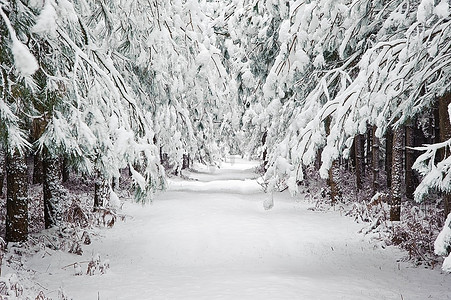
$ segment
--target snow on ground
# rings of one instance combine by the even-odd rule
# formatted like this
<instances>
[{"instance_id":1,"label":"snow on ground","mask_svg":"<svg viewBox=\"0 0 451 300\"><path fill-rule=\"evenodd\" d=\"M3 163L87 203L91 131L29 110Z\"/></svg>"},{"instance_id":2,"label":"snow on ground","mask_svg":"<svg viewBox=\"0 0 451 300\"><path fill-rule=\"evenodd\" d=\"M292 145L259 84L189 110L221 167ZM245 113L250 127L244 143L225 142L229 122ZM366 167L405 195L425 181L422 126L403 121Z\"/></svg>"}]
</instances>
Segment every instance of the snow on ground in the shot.
<instances>
[{"instance_id":1,"label":"snow on ground","mask_svg":"<svg viewBox=\"0 0 451 300\"><path fill-rule=\"evenodd\" d=\"M281 299L451 299L451 277L438 271L412 267L407 263L397 263L405 254L396 248L378 249L364 241L364 237L357 233L361 226L335 212L316 212L307 209L313 205L301 200L296 201L285 194L274 194L275 205L272 210L265 211L261 205L265 195L255 180L246 179L256 177L251 171L256 164L236 158L218 168L201 168L197 171L185 172L192 180L172 180L169 191L159 195L152 205L125 203L124 212L132 217L110 229L100 230L103 237L86 246L83 257L57 251L51 256L34 256L27 261L27 266L36 271L35 278L41 285L47 287L46 295L55 297L60 286L74 299ZM111 267L105 275L75 276L73 267L61 269L71 263L87 261L98 253L104 259L109 259ZM87 264L81 263L85 271Z\"/></svg>"}]
</instances>

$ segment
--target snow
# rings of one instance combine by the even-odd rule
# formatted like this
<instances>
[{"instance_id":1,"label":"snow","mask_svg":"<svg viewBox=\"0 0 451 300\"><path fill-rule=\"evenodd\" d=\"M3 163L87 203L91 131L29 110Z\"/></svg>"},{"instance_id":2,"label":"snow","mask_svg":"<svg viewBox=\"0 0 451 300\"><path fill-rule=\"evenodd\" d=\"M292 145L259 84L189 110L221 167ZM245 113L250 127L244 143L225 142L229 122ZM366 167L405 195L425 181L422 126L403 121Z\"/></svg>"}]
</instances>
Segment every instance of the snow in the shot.
<instances>
[{"instance_id":1,"label":"snow","mask_svg":"<svg viewBox=\"0 0 451 300\"><path fill-rule=\"evenodd\" d=\"M449 5L447 2L447 0L442 0L434 9L434 13L438 16L442 18L444 18L448 17L450 13L449 10Z\"/></svg>"},{"instance_id":2,"label":"snow","mask_svg":"<svg viewBox=\"0 0 451 300\"><path fill-rule=\"evenodd\" d=\"M261 202L266 196L259 187L252 169L258 164L235 157L218 167L203 167L183 174L191 180L171 180L169 191L158 195L152 205L145 206L130 202L124 203L124 212L130 216L125 222L117 222L113 228L100 230L101 237L85 247L83 257L62 252L51 252L51 257L44 252L29 258L25 265L35 271L35 279L48 290L48 297L56 296L60 287L73 299L317 299L447 299L451 293L448 276L437 270L414 268L407 262L397 262L406 254L395 248L380 249L369 243L358 232L361 226L337 212L321 212L308 209L314 205L300 198L296 201L286 193L274 193L274 208L265 211ZM87 260L108 262L110 268L102 275L86 276L86 264ZM80 272L74 261L83 267L83 275L75 277L74 272Z\"/></svg>"},{"instance_id":3,"label":"snow","mask_svg":"<svg viewBox=\"0 0 451 300\"><path fill-rule=\"evenodd\" d=\"M18 39L15 31L6 15L3 11L2 7L0 7L0 15L5 23L7 27L12 41L12 45L11 49L14 59L15 67L22 76L30 76L34 74L37 70L39 66L35 57L31 53L27 47Z\"/></svg>"},{"instance_id":4,"label":"snow","mask_svg":"<svg viewBox=\"0 0 451 300\"><path fill-rule=\"evenodd\" d=\"M57 38L57 23L56 25L57 14L54 7L56 4L51 0L47 0L37 20L35 25L33 26L32 31L37 34L43 36L47 35L53 38Z\"/></svg>"},{"instance_id":5,"label":"snow","mask_svg":"<svg viewBox=\"0 0 451 300\"><path fill-rule=\"evenodd\" d=\"M451 272L451 253L449 253L449 249L451 245L451 214L449 214L446 220L443 228L436 239L434 243L434 251L436 255L445 256L447 256L444 261L442 266L442 270L446 272Z\"/></svg>"},{"instance_id":6,"label":"snow","mask_svg":"<svg viewBox=\"0 0 451 300\"><path fill-rule=\"evenodd\" d=\"M422 0L418 7L417 16L418 21L422 23L425 23L431 14L434 6L434 1L432 0Z\"/></svg>"},{"instance_id":7,"label":"snow","mask_svg":"<svg viewBox=\"0 0 451 300\"><path fill-rule=\"evenodd\" d=\"M21 42L17 39L13 39L12 51L14 58L15 66L20 73L24 76L29 76L35 73L39 67L37 62L34 56L30 52L28 48Z\"/></svg>"}]
</instances>

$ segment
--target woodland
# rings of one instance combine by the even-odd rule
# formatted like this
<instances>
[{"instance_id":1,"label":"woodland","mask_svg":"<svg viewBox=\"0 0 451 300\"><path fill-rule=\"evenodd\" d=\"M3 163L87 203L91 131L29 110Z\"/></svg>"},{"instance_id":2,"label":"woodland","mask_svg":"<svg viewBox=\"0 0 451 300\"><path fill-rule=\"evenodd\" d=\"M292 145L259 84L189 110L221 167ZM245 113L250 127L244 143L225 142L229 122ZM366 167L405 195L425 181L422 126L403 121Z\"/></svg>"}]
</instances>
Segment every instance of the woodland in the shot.
<instances>
[{"instance_id":1,"label":"woodland","mask_svg":"<svg viewBox=\"0 0 451 300\"><path fill-rule=\"evenodd\" d=\"M386 245L397 245L407 250L412 263L432 267L440 264L445 272L451 272L451 77L451 2L447 0L178 0L163 1L46 0L0 0L0 191L2 206L3 251L8 251L9 245L27 243L30 236L45 229L88 226L90 218L113 224L117 215L119 188L132 189L136 202L151 203L156 192L167 189L167 177L180 176L195 163L214 166L231 154L262 160L256 171L262 178L262 187L270 195L288 190L293 197L303 193L320 194L318 206L346 207L346 214L368 225L366 232L378 232ZM89 193L91 201L86 206L77 202L74 186ZM263 204L267 210L277 205L270 196Z\"/></svg>"}]
</instances>

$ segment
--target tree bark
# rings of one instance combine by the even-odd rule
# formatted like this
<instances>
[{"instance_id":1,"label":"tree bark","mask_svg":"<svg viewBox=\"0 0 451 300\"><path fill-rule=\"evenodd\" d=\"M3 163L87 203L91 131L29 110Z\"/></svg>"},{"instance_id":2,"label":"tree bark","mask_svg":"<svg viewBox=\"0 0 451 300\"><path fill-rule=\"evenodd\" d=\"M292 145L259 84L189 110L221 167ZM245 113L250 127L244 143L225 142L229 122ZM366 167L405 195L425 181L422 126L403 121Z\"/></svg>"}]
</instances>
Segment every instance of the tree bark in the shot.
<instances>
[{"instance_id":1,"label":"tree bark","mask_svg":"<svg viewBox=\"0 0 451 300\"><path fill-rule=\"evenodd\" d=\"M379 140L376 136L376 131L377 127L373 124L372 131L372 173L373 177L372 184L372 189L373 195L377 192L379 191Z\"/></svg>"},{"instance_id":2,"label":"tree bark","mask_svg":"<svg viewBox=\"0 0 451 300\"><path fill-rule=\"evenodd\" d=\"M6 170L6 166L5 162L6 158L4 149L0 146L0 197L3 197L3 190L5 175Z\"/></svg>"},{"instance_id":3,"label":"tree bark","mask_svg":"<svg viewBox=\"0 0 451 300\"><path fill-rule=\"evenodd\" d=\"M262 156L264 170L267 171L268 160L267 157L267 148L266 144L267 136L267 131L265 131L262 137L262 147L264 147L264 150Z\"/></svg>"},{"instance_id":4,"label":"tree bark","mask_svg":"<svg viewBox=\"0 0 451 300\"><path fill-rule=\"evenodd\" d=\"M331 194L330 195L331 199L331 203L334 204L341 198L341 192L340 188L338 184L338 180L340 172L339 167L338 160L335 160L329 170L329 178L328 180Z\"/></svg>"},{"instance_id":5,"label":"tree bark","mask_svg":"<svg viewBox=\"0 0 451 300\"><path fill-rule=\"evenodd\" d=\"M334 160L329 170L329 174L327 182L329 186L330 190L330 193L331 203L334 204L338 201L341 196L341 191L338 184L339 173L340 173L338 160ZM331 119L329 116L325 121L325 127L327 135L331 134L330 133L330 125Z\"/></svg>"},{"instance_id":6,"label":"tree bark","mask_svg":"<svg viewBox=\"0 0 451 300\"><path fill-rule=\"evenodd\" d=\"M183 154L182 168L183 169L181 170L190 168L190 155L188 154Z\"/></svg>"},{"instance_id":7,"label":"tree bark","mask_svg":"<svg viewBox=\"0 0 451 300\"><path fill-rule=\"evenodd\" d=\"M439 143L442 141L441 134L440 125L441 121L440 114L440 110L439 106L440 100L437 100L433 110L434 120L433 127L433 131L432 142L430 143ZM442 155L443 155L442 151L440 151L436 153L435 161L434 162L436 163L442 160Z\"/></svg>"},{"instance_id":8,"label":"tree bark","mask_svg":"<svg viewBox=\"0 0 451 300\"><path fill-rule=\"evenodd\" d=\"M364 136L360 134L356 136L354 141L355 151L356 176L356 185L358 190L362 189L363 187L364 164L364 145L363 139L364 141Z\"/></svg>"},{"instance_id":9,"label":"tree bark","mask_svg":"<svg viewBox=\"0 0 451 300\"><path fill-rule=\"evenodd\" d=\"M386 137L385 144L386 149L385 164L386 178L386 182L387 188L391 188L392 180L392 161L393 141L393 132L391 128L387 129L385 137Z\"/></svg>"},{"instance_id":10,"label":"tree bark","mask_svg":"<svg viewBox=\"0 0 451 300\"><path fill-rule=\"evenodd\" d=\"M406 153L405 156L405 177L406 193L406 197L413 200L415 188L414 175L412 168L415 160L414 150L411 148L414 147L414 127L412 122L410 122L406 125L405 136Z\"/></svg>"},{"instance_id":11,"label":"tree bark","mask_svg":"<svg viewBox=\"0 0 451 300\"><path fill-rule=\"evenodd\" d=\"M451 92L449 92L439 99L439 117L440 139L443 143L451 138L451 125L448 110L448 108L451 103ZM443 194L445 219L451 211L451 193L447 192L442 193ZM446 147L442 154L442 157L445 158L450 155L450 149Z\"/></svg>"},{"instance_id":12,"label":"tree bark","mask_svg":"<svg viewBox=\"0 0 451 300\"><path fill-rule=\"evenodd\" d=\"M391 189L390 212L390 221L400 221L401 213L402 182L403 168L403 138L404 132L403 128L398 128L394 130L393 139L392 162L392 180Z\"/></svg>"},{"instance_id":13,"label":"tree bark","mask_svg":"<svg viewBox=\"0 0 451 300\"><path fill-rule=\"evenodd\" d=\"M44 209L44 218L45 228L49 228L60 225L61 220L61 212L59 208L59 201L61 196L60 177L61 170L59 160L56 156L51 155L47 149L44 149L43 154L42 164L43 168L43 187Z\"/></svg>"},{"instance_id":14,"label":"tree bark","mask_svg":"<svg viewBox=\"0 0 451 300\"><path fill-rule=\"evenodd\" d=\"M35 184L43 184L43 177L44 173L43 168L43 164L42 159L40 154L37 153L33 155L33 170L32 183Z\"/></svg>"},{"instance_id":15,"label":"tree bark","mask_svg":"<svg viewBox=\"0 0 451 300\"><path fill-rule=\"evenodd\" d=\"M106 180L104 176L99 173L101 172L97 172L97 175L95 180L94 197L94 210L98 209L97 208L105 206L106 203L108 199L110 188L108 181L109 180Z\"/></svg>"},{"instance_id":16,"label":"tree bark","mask_svg":"<svg viewBox=\"0 0 451 300\"><path fill-rule=\"evenodd\" d=\"M69 165L68 158L65 156L63 156L61 160L61 175L62 181L63 183L68 181L70 176Z\"/></svg>"},{"instance_id":17,"label":"tree bark","mask_svg":"<svg viewBox=\"0 0 451 300\"><path fill-rule=\"evenodd\" d=\"M43 165L41 153L35 153L33 156L33 181L32 179L33 184L42 184L43 182ZM42 135L44 132L47 125L47 121L43 118L37 118L33 120L32 125L32 137L34 142L38 140Z\"/></svg>"},{"instance_id":18,"label":"tree bark","mask_svg":"<svg viewBox=\"0 0 451 300\"><path fill-rule=\"evenodd\" d=\"M367 127L366 140L366 163L366 168L368 169L368 173L369 173L372 167L372 129L371 127Z\"/></svg>"},{"instance_id":19,"label":"tree bark","mask_svg":"<svg viewBox=\"0 0 451 300\"><path fill-rule=\"evenodd\" d=\"M14 152L7 151L6 160L7 186L7 197L6 204L7 208L6 219L6 234L5 238L6 242L21 242L27 240L28 236L28 185L27 168L25 156L15 149Z\"/></svg>"}]
</instances>

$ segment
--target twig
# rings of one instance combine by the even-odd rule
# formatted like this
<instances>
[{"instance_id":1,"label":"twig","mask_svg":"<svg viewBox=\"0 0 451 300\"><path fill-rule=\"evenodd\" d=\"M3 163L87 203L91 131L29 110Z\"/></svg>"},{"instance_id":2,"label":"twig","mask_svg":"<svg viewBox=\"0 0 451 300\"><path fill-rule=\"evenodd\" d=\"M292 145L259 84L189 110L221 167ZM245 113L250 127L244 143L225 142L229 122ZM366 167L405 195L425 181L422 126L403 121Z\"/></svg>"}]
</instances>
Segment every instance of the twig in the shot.
<instances>
[{"instance_id":1,"label":"twig","mask_svg":"<svg viewBox=\"0 0 451 300\"><path fill-rule=\"evenodd\" d=\"M74 266L75 264L88 263L91 261L82 261L80 262L75 262L71 264L67 265L63 267L61 267L61 269L65 269L71 266Z\"/></svg>"}]
</instances>

